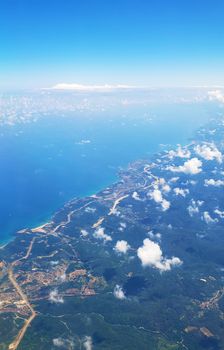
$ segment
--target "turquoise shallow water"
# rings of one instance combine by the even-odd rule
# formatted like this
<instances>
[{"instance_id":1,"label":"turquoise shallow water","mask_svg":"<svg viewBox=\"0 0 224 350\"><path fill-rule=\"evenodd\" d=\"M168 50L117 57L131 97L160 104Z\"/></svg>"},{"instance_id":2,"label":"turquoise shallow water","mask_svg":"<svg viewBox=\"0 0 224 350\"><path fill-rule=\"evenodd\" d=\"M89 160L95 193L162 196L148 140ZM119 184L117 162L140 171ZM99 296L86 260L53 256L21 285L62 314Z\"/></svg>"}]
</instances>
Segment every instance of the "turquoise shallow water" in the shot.
<instances>
[{"instance_id":1,"label":"turquoise shallow water","mask_svg":"<svg viewBox=\"0 0 224 350\"><path fill-rule=\"evenodd\" d=\"M162 148L161 144L169 144L186 143L196 129L208 120L212 113L206 105L195 104L196 105L155 106L149 110L149 108L133 108L129 111L125 110L116 110L98 115L75 115L71 113L65 117L53 115L41 118L35 123L0 128L0 241L4 242L11 238L16 230L26 227L32 227L44 222L60 207L68 200L76 196L84 196L94 193L117 180L117 171L120 166L125 167L130 162L140 158L148 157Z\"/></svg>"}]
</instances>

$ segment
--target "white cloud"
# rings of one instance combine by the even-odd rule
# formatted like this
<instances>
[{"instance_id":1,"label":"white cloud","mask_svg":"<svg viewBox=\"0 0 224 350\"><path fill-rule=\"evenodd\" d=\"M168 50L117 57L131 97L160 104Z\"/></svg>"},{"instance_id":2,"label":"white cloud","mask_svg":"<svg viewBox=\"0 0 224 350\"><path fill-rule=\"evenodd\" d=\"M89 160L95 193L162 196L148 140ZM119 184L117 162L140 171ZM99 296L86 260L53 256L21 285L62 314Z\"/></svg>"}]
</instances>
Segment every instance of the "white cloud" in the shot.
<instances>
[{"instance_id":1,"label":"white cloud","mask_svg":"<svg viewBox=\"0 0 224 350\"><path fill-rule=\"evenodd\" d=\"M224 181L222 180L206 179L204 182L206 187L209 186L213 186L217 187L224 186Z\"/></svg>"},{"instance_id":2,"label":"white cloud","mask_svg":"<svg viewBox=\"0 0 224 350\"><path fill-rule=\"evenodd\" d=\"M194 180L190 180L189 182L188 180L188 184L193 185L191 186L195 186L197 183L198 182Z\"/></svg>"},{"instance_id":3,"label":"white cloud","mask_svg":"<svg viewBox=\"0 0 224 350\"><path fill-rule=\"evenodd\" d=\"M199 213L199 208L196 206L189 205L187 209L189 213L189 214L191 217L196 214Z\"/></svg>"},{"instance_id":4,"label":"white cloud","mask_svg":"<svg viewBox=\"0 0 224 350\"><path fill-rule=\"evenodd\" d=\"M208 94L210 100L216 100L222 103L224 103L224 95L222 91L220 90L212 90L214 91L209 91Z\"/></svg>"},{"instance_id":5,"label":"white cloud","mask_svg":"<svg viewBox=\"0 0 224 350\"><path fill-rule=\"evenodd\" d=\"M222 155L221 153L213 143L205 143L207 144L199 145L195 146L194 149L196 153L197 154L201 157L205 159L206 160L216 160L220 163L222 163Z\"/></svg>"},{"instance_id":6,"label":"white cloud","mask_svg":"<svg viewBox=\"0 0 224 350\"><path fill-rule=\"evenodd\" d=\"M185 149L180 146L178 146L177 150L172 150L168 152L168 157L171 159L175 158L173 157L186 158L190 158L191 154L191 152L187 149Z\"/></svg>"},{"instance_id":7,"label":"white cloud","mask_svg":"<svg viewBox=\"0 0 224 350\"><path fill-rule=\"evenodd\" d=\"M104 228L100 227L96 230L95 231L93 235L95 238L100 239L106 241L112 241L112 240L111 236L110 236L104 232L105 230Z\"/></svg>"},{"instance_id":8,"label":"white cloud","mask_svg":"<svg viewBox=\"0 0 224 350\"><path fill-rule=\"evenodd\" d=\"M54 338L53 341L53 345L60 348L67 349L74 349L74 344L73 340L68 339L64 339L60 337L58 338Z\"/></svg>"},{"instance_id":9,"label":"white cloud","mask_svg":"<svg viewBox=\"0 0 224 350\"><path fill-rule=\"evenodd\" d=\"M62 282L65 282L67 277L65 272L61 274L60 277L59 277Z\"/></svg>"},{"instance_id":10,"label":"white cloud","mask_svg":"<svg viewBox=\"0 0 224 350\"><path fill-rule=\"evenodd\" d=\"M192 216L199 213L199 207L201 207L202 206L204 202L199 200L195 201L193 198L191 201L191 203L188 207L187 209L189 213L189 214L192 218Z\"/></svg>"},{"instance_id":11,"label":"white cloud","mask_svg":"<svg viewBox=\"0 0 224 350\"><path fill-rule=\"evenodd\" d=\"M120 222L120 227L117 229L121 232L123 232L126 227L127 227L126 223L122 222Z\"/></svg>"},{"instance_id":12,"label":"white cloud","mask_svg":"<svg viewBox=\"0 0 224 350\"><path fill-rule=\"evenodd\" d=\"M59 83L50 88L47 88L47 90L57 90L76 91L90 92L99 91L111 91L115 90L132 89L137 89L137 87L123 84L111 85L107 84L103 85L88 85L72 83Z\"/></svg>"},{"instance_id":13,"label":"white cloud","mask_svg":"<svg viewBox=\"0 0 224 350\"><path fill-rule=\"evenodd\" d=\"M153 239L160 240L161 240L161 234L159 233L155 233L154 235L153 231L150 231L146 234L151 238L149 239L155 240Z\"/></svg>"},{"instance_id":14,"label":"white cloud","mask_svg":"<svg viewBox=\"0 0 224 350\"><path fill-rule=\"evenodd\" d=\"M208 224L213 223L217 223L218 221L218 219L213 219L207 211L206 210L203 214L202 219L203 220Z\"/></svg>"},{"instance_id":15,"label":"white cloud","mask_svg":"<svg viewBox=\"0 0 224 350\"><path fill-rule=\"evenodd\" d=\"M161 191L157 189L156 189L151 192L149 192L149 194L151 198L152 199L157 203L161 203L163 199Z\"/></svg>"},{"instance_id":16,"label":"white cloud","mask_svg":"<svg viewBox=\"0 0 224 350\"><path fill-rule=\"evenodd\" d=\"M170 207L170 202L165 199L163 199L161 203L162 209L164 211L168 210Z\"/></svg>"},{"instance_id":17,"label":"white cloud","mask_svg":"<svg viewBox=\"0 0 224 350\"><path fill-rule=\"evenodd\" d=\"M86 336L84 339L83 345L85 350L92 350L93 346L92 338L90 336Z\"/></svg>"},{"instance_id":18,"label":"white cloud","mask_svg":"<svg viewBox=\"0 0 224 350\"><path fill-rule=\"evenodd\" d=\"M220 211L219 209L215 209L214 212L216 214L222 219L224 219L224 211Z\"/></svg>"},{"instance_id":19,"label":"white cloud","mask_svg":"<svg viewBox=\"0 0 224 350\"><path fill-rule=\"evenodd\" d=\"M117 241L117 242L114 249L118 252L121 253L126 254L127 252L130 248L130 246L127 241L123 240L121 240Z\"/></svg>"},{"instance_id":20,"label":"white cloud","mask_svg":"<svg viewBox=\"0 0 224 350\"><path fill-rule=\"evenodd\" d=\"M86 229L81 229L80 232L83 237L85 237L89 235L88 231L84 230Z\"/></svg>"},{"instance_id":21,"label":"white cloud","mask_svg":"<svg viewBox=\"0 0 224 350\"><path fill-rule=\"evenodd\" d=\"M55 261L53 260L49 262L51 263L50 264L53 266L58 265L59 261Z\"/></svg>"},{"instance_id":22,"label":"white cloud","mask_svg":"<svg viewBox=\"0 0 224 350\"><path fill-rule=\"evenodd\" d=\"M123 290L121 286L117 285L116 285L114 289L114 292L113 293L116 298L121 300L126 299L126 297Z\"/></svg>"},{"instance_id":23,"label":"white cloud","mask_svg":"<svg viewBox=\"0 0 224 350\"><path fill-rule=\"evenodd\" d=\"M52 290L49 294L49 300L54 303L64 303L64 301L63 297L59 296L58 291L59 290L56 289Z\"/></svg>"},{"instance_id":24,"label":"white cloud","mask_svg":"<svg viewBox=\"0 0 224 350\"><path fill-rule=\"evenodd\" d=\"M166 184L166 180L163 178L158 178L158 181L159 185L163 185L162 186Z\"/></svg>"},{"instance_id":25,"label":"white cloud","mask_svg":"<svg viewBox=\"0 0 224 350\"><path fill-rule=\"evenodd\" d=\"M176 196L181 195L179 196L185 197L188 193L189 195L189 190L187 189L183 189L176 187L178 188L174 188L173 190Z\"/></svg>"},{"instance_id":26,"label":"white cloud","mask_svg":"<svg viewBox=\"0 0 224 350\"><path fill-rule=\"evenodd\" d=\"M174 177L170 179L169 182L173 182L174 183L178 181L179 179L179 177Z\"/></svg>"},{"instance_id":27,"label":"white cloud","mask_svg":"<svg viewBox=\"0 0 224 350\"><path fill-rule=\"evenodd\" d=\"M166 193L169 193L171 191L171 187L167 184L164 184L162 187L162 191Z\"/></svg>"},{"instance_id":28,"label":"white cloud","mask_svg":"<svg viewBox=\"0 0 224 350\"><path fill-rule=\"evenodd\" d=\"M138 193L135 191L134 191L132 195L132 198L138 201L140 201L141 200Z\"/></svg>"},{"instance_id":29,"label":"white cloud","mask_svg":"<svg viewBox=\"0 0 224 350\"><path fill-rule=\"evenodd\" d=\"M61 338L54 338L53 341L53 345L57 347L64 347L65 343L63 339Z\"/></svg>"},{"instance_id":30,"label":"white cloud","mask_svg":"<svg viewBox=\"0 0 224 350\"><path fill-rule=\"evenodd\" d=\"M170 207L170 202L163 198L162 193L159 189L154 189L154 190L148 193L148 194L150 197L152 199L157 203L161 204L162 210L165 211L169 209Z\"/></svg>"},{"instance_id":31,"label":"white cloud","mask_svg":"<svg viewBox=\"0 0 224 350\"><path fill-rule=\"evenodd\" d=\"M91 140L86 140L84 139L78 142L75 143L78 145L84 145L92 143L91 142Z\"/></svg>"},{"instance_id":32,"label":"white cloud","mask_svg":"<svg viewBox=\"0 0 224 350\"><path fill-rule=\"evenodd\" d=\"M202 171L201 166L202 166L202 162L197 158L193 158L189 160L185 162L184 161L184 165L178 166L177 167L173 166L168 166L167 169L173 172L182 172L186 174L189 174L194 175L199 173Z\"/></svg>"},{"instance_id":33,"label":"white cloud","mask_svg":"<svg viewBox=\"0 0 224 350\"><path fill-rule=\"evenodd\" d=\"M159 244L156 243L147 238L143 240L143 246L138 248L137 253L138 256L143 266L151 266L156 268L162 271L166 271L170 270L173 266L178 265L182 263L180 259L177 257L173 257L169 259L163 257L161 248L160 248Z\"/></svg>"},{"instance_id":34,"label":"white cloud","mask_svg":"<svg viewBox=\"0 0 224 350\"><path fill-rule=\"evenodd\" d=\"M90 213L95 213L96 209L97 208L87 207L84 209L85 212Z\"/></svg>"}]
</instances>

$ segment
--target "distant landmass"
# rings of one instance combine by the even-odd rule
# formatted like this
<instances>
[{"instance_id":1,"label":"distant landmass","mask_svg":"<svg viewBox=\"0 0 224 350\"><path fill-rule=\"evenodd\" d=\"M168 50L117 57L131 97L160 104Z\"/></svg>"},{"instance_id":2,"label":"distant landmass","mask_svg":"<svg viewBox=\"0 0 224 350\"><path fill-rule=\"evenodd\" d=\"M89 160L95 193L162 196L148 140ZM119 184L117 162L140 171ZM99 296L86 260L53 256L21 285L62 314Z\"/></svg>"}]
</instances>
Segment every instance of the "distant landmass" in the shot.
<instances>
[{"instance_id":1,"label":"distant landmass","mask_svg":"<svg viewBox=\"0 0 224 350\"><path fill-rule=\"evenodd\" d=\"M27 349L32 350L59 349L104 349L215 350L224 349L224 285L223 223L224 217L224 176L223 159L224 119L220 117L213 120L198 131L188 145L162 151L147 159L132 162L127 169L120 172L118 182L91 196L71 200L44 225L31 229L25 229L18 232L14 240L7 244L0 252L0 349Z\"/></svg>"}]
</instances>

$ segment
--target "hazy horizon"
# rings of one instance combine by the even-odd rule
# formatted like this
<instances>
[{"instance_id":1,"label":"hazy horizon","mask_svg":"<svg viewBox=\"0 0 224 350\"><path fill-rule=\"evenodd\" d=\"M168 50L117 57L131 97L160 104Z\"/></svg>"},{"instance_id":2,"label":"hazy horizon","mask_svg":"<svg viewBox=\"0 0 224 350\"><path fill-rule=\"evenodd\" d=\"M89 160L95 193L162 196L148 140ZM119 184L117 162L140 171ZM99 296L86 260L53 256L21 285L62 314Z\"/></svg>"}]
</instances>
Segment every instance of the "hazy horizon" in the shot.
<instances>
[{"instance_id":1,"label":"hazy horizon","mask_svg":"<svg viewBox=\"0 0 224 350\"><path fill-rule=\"evenodd\" d=\"M89 85L122 84L136 86L224 86L223 64L224 50L221 44L224 35L223 22L224 3L220 0L214 2L198 0L182 1L175 0L163 1L131 1L123 0L108 2L101 0L88 1L57 0L51 1L19 0L2 0L0 6L0 34L1 46L0 69L0 90L27 89L36 89L53 86L62 83Z\"/></svg>"}]
</instances>

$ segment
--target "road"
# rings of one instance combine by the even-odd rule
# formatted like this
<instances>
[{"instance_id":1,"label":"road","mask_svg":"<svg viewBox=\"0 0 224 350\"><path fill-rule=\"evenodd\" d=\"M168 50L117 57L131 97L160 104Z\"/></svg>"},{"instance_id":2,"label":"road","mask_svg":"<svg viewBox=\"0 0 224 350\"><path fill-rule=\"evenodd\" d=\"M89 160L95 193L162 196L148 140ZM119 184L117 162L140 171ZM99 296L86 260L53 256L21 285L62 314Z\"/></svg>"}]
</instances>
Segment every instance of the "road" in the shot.
<instances>
[{"instance_id":1,"label":"road","mask_svg":"<svg viewBox=\"0 0 224 350\"><path fill-rule=\"evenodd\" d=\"M8 349L11 350L16 350L21 342L27 330L27 329L33 320L36 316L36 313L32 306L28 300L27 296L26 296L17 282L14 276L13 269L13 267L11 266L8 271L9 280L10 280L14 287L17 291L21 298L27 306L30 309L31 313L30 317L26 320L25 321L23 326L16 337L14 341L9 345Z\"/></svg>"},{"instance_id":2,"label":"road","mask_svg":"<svg viewBox=\"0 0 224 350\"><path fill-rule=\"evenodd\" d=\"M116 199L111 209L110 210L109 214L107 215L111 215L114 214L117 206L120 202L129 196L130 195L125 195L121 197L117 199Z\"/></svg>"},{"instance_id":3,"label":"road","mask_svg":"<svg viewBox=\"0 0 224 350\"><path fill-rule=\"evenodd\" d=\"M86 207L95 202L94 200L92 201L91 201L80 207L79 208L72 211L67 215L67 220L62 222L53 229L53 230L51 231L55 233L60 227L68 225L71 221L71 218L74 213L81 210L82 209Z\"/></svg>"}]
</instances>

